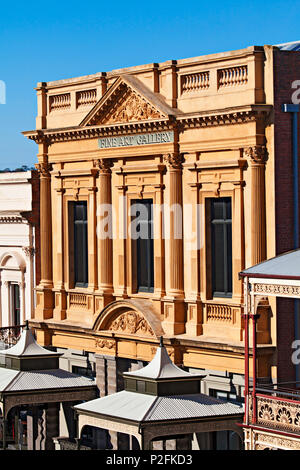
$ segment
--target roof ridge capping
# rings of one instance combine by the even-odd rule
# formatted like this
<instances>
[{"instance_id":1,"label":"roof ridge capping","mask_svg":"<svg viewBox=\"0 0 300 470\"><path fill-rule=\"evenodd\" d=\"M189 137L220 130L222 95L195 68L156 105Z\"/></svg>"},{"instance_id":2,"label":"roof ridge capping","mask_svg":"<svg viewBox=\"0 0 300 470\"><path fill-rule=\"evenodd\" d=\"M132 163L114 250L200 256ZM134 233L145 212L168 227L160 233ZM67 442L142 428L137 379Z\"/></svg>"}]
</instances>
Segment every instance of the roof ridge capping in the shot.
<instances>
[{"instance_id":1,"label":"roof ridge capping","mask_svg":"<svg viewBox=\"0 0 300 470\"><path fill-rule=\"evenodd\" d=\"M123 376L129 377L133 377L158 380L159 379L178 379L182 378L183 379L192 378L196 379L198 376L197 374L192 374L183 370L174 364L169 356L165 346L164 347L162 335L160 338L160 343L157 349L154 357L151 362L144 367L136 371L130 372L124 372ZM199 377L203 377L200 373Z\"/></svg>"}]
</instances>

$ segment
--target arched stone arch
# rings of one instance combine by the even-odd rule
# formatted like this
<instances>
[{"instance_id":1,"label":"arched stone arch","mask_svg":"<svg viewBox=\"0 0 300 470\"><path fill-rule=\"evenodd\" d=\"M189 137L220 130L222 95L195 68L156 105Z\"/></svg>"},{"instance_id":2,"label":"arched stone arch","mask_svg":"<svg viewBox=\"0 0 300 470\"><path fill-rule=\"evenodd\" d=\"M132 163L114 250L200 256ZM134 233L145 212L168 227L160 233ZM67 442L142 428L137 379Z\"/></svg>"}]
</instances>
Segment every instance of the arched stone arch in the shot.
<instances>
[{"instance_id":1,"label":"arched stone arch","mask_svg":"<svg viewBox=\"0 0 300 470\"><path fill-rule=\"evenodd\" d=\"M96 320L93 326L94 331L109 330L115 333L123 333L139 336L155 337L158 338L165 333L161 324L161 318L154 310L150 301L142 299L131 299L127 300L115 301L106 306Z\"/></svg>"},{"instance_id":2,"label":"arched stone arch","mask_svg":"<svg viewBox=\"0 0 300 470\"><path fill-rule=\"evenodd\" d=\"M11 251L13 252L7 252L2 255L0 259L0 268L7 268L18 269L22 271L26 271L26 262L23 257L22 255L21 255L17 252Z\"/></svg>"}]
</instances>

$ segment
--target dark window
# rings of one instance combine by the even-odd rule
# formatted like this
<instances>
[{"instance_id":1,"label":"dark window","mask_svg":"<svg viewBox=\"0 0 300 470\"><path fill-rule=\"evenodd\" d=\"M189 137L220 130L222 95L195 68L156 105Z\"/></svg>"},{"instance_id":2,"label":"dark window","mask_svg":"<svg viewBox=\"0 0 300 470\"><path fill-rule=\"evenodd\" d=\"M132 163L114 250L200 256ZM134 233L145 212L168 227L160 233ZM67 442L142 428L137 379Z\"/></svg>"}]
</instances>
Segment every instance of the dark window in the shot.
<instances>
[{"instance_id":1,"label":"dark window","mask_svg":"<svg viewBox=\"0 0 300 470\"><path fill-rule=\"evenodd\" d=\"M72 373L82 376L89 377L94 377L96 376L95 371L93 371L91 366L89 367L83 367L72 365Z\"/></svg>"},{"instance_id":2,"label":"dark window","mask_svg":"<svg viewBox=\"0 0 300 470\"><path fill-rule=\"evenodd\" d=\"M75 287L88 287L88 252L87 229L87 202L83 201L79 202L70 203L71 220L73 231L71 243L73 242L73 256L70 256L70 260L73 265L73 269L74 283Z\"/></svg>"},{"instance_id":3,"label":"dark window","mask_svg":"<svg viewBox=\"0 0 300 470\"><path fill-rule=\"evenodd\" d=\"M212 279L212 295L218 297L232 297L232 226L231 203L231 198L220 198L216 199L211 199L210 208L211 244L211 257Z\"/></svg>"},{"instance_id":4,"label":"dark window","mask_svg":"<svg viewBox=\"0 0 300 470\"><path fill-rule=\"evenodd\" d=\"M143 200L138 200L134 201L136 212L134 215L138 218L138 222L136 226L137 238L135 241L136 245L136 267L137 291L142 292L153 292L154 288L154 263L153 240L153 227L152 221L153 203L152 199L147 199Z\"/></svg>"},{"instance_id":5,"label":"dark window","mask_svg":"<svg viewBox=\"0 0 300 470\"><path fill-rule=\"evenodd\" d=\"M212 432L212 446L213 450L242 450L242 443L237 433L230 431L226 430L222 431ZM236 395L236 393L218 390L214 390L210 389L210 396L229 402L239 405L244 402L242 397Z\"/></svg>"},{"instance_id":6,"label":"dark window","mask_svg":"<svg viewBox=\"0 0 300 470\"><path fill-rule=\"evenodd\" d=\"M18 284L11 284L11 293L12 313L12 319L13 325L20 325L20 289Z\"/></svg>"}]
</instances>

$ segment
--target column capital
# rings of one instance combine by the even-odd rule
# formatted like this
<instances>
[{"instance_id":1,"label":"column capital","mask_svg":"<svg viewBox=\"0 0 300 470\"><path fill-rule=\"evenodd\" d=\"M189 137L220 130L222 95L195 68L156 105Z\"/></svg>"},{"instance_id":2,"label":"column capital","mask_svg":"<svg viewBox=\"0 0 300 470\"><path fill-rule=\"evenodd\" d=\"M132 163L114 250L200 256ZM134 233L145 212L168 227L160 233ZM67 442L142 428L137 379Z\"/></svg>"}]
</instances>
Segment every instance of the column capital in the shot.
<instances>
[{"instance_id":1,"label":"column capital","mask_svg":"<svg viewBox=\"0 0 300 470\"><path fill-rule=\"evenodd\" d=\"M184 160L184 158L183 154L178 153L174 152L176 153L171 153L165 154L163 155L163 159L168 169L172 169L177 170L182 169L182 164Z\"/></svg>"},{"instance_id":2,"label":"column capital","mask_svg":"<svg viewBox=\"0 0 300 470\"><path fill-rule=\"evenodd\" d=\"M50 172L52 169L52 165L47 162L40 162L42 163L35 164L35 167L38 172L39 172L40 176L45 177L50 177Z\"/></svg>"},{"instance_id":3,"label":"column capital","mask_svg":"<svg viewBox=\"0 0 300 470\"><path fill-rule=\"evenodd\" d=\"M32 258L36 252L35 248L32 246L24 246L23 248L22 246L22 250L25 254L27 258L28 257Z\"/></svg>"},{"instance_id":4,"label":"column capital","mask_svg":"<svg viewBox=\"0 0 300 470\"><path fill-rule=\"evenodd\" d=\"M98 168L100 174L110 174L111 172L111 168L113 165L113 163L111 159L107 159L101 158L103 159L98 159L93 161L93 166L96 168Z\"/></svg>"},{"instance_id":5,"label":"column capital","mask_svg":"<svg viewBox=\"0 0 300 470\"><path fill-rule=\"evenodd\" d=\"M245 147L244 150L244 155L252 161L252 163L260 164L264 164L267 160L268 154L266 147L264 146L254 145L256 146Z\"/></svg>"}]
</instances>

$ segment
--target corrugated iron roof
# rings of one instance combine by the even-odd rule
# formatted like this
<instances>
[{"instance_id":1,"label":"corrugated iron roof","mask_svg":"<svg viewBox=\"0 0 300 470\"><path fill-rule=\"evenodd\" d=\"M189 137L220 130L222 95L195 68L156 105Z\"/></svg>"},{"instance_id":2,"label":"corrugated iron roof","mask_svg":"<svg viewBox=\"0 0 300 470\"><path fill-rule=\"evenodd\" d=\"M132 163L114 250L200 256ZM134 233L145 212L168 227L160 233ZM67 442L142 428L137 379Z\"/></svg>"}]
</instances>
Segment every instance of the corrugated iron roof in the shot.
<instances>
[{"instance_id":1,"label":"corrugated iron roof","mask_svg":"<svg viewBox=\"0 0 300 470\"><path fill-rule=\"evenodd\" d=\"M188 395L168 397L158 397L153 407L149 410L144 419L146 421L154 421L164 419L164 420L211 417L224 416L239 414L243 413L243 406L238 405L228 402L222 401L212 397L202 394L196 395Z\"/></svg>"},{"instance_id":2,"label":"corrugated iron roof","mask_svg":"<svg viewBox=\"0 0 300 470\"><path fill-rule=\"evenodd\" d=\"M9 369L0 368L0 392L4 391L9 384L11 383L14 378L18 375L19 371L15 370Z\"/></svg>"},{"instance_id":3,"label":"corrugated iron roof","mask_svg":"<svg viewBox=\"0 0 300 470\"><path fill-rule=\"evenodd\" d=\"M16 371L9 369L0 368L0 391L4 392L36 390L49 389L60 389L78 387L91 386L96 385L95 379L77 375L67 371L60 369L33 371Z\"/></svg>"},{"instance_id":4,"label":"corrugated iron roof","mask_svg":"<svg viewBox=\"0 0 300 470\"><path fill-rule=\"evenodd\" d=\"M293 51L300 51L300 41L292 41L294 42L290 42L276 45L280 50Z\"/></svg>"},{"instance_id":5,"label":"corrugated iron roof","mask_svg":"<svg viewBox=\"0 0 300 470\"><path fill-rule=\"evenodd\" d=\"M74 406L79 411L86 411L98 414L112 417L140 422L163 420L176 420L192 418L198 418L237 415L243 414L243 406L237 405L214 398L203 394L176 396L170 396L160 397L126 391L122 391L117 393Z\"/></svg>"},{"instance_id":6,"label":"corrugated iron roof","mask_svg":"<svg viewBox=\"0 0 300 470\"><path fill-rule=\"evenodd\" d=\"M263 262L244 270L240 274L241 276L256 277L272 278L293 279L300 279L300 248L280 255Z\"/></svg>"},{"instance_id":7,"label":"corrugated iron roof","mask_svg":"<svg viewBox=\"0 0 300 470\"><path fill-rule=\"evenodd\" d=\"M157 398L156 396L135 393L123 390L124 391L119 392L75 406L75 409L92 412L135 421L142 421L146 413L153 404Z\"/></svg>"}]
</instances>

